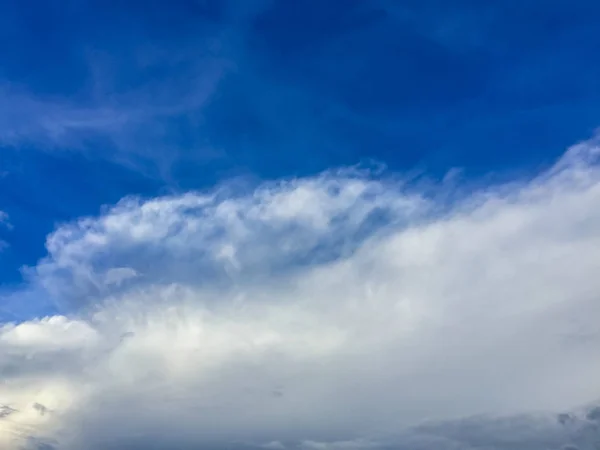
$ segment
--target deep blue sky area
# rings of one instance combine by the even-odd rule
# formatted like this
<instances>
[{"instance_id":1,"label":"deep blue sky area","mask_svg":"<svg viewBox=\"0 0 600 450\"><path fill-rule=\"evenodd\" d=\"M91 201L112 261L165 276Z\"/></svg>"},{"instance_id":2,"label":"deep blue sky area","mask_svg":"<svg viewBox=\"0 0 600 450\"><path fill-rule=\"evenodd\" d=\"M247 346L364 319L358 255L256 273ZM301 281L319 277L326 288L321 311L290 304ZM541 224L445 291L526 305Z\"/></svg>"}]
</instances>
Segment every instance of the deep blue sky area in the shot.
<instances>
[{"instance_id":1,"label":"deep blue sky area","mask_svg":"<svg viewBox=\"0 0 600 450\"><path fill-rule=\"evenodd\" d=\"M600 122L600 3L595 1L537 0L468 1L398 0L251 0L41 1L3 0L0 5L0 210L7 214L9 224L0 225L0 284L15 284L21 279L19 267L33 264L45 254L44 240L57 224L99 212L101 207L133 193L148 196L207 187L237 176L265 179L314 174L329 168L377 160L396 173L417 170L439 177L452 168L462 168L464 177L477 177L489 172L530 171L551 163L570 145L591 136Z\"/></svg>"}]
</instances>

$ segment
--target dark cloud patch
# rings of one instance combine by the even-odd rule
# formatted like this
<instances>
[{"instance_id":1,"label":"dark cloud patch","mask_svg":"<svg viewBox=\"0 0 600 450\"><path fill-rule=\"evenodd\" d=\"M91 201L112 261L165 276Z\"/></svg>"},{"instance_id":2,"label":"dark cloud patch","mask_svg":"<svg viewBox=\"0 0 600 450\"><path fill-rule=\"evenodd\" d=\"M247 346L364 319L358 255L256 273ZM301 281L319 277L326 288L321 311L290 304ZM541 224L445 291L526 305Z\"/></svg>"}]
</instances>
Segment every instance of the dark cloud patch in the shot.
<instances>
[{"instance_id":1,"label":"dark cloud patch","mask_svg":"<svg viewBox=\"0 0 600 450\"><path fill-rule=\"evenodd\" d=\"M586 415L586 418L591 421L600 422L600 405L589 410Z\"/></svg>"},{"instance_id":2,"label":"dark cloud patch","mask_svg":"<svg viewBox=\"0 0 600 450\"><path fill-rule=\"evenodd\" d=\"M3 419L10 416L12 413L17 412L17 410L7 405L0 405L0 419Z\"/></svg>"}]
</instances>

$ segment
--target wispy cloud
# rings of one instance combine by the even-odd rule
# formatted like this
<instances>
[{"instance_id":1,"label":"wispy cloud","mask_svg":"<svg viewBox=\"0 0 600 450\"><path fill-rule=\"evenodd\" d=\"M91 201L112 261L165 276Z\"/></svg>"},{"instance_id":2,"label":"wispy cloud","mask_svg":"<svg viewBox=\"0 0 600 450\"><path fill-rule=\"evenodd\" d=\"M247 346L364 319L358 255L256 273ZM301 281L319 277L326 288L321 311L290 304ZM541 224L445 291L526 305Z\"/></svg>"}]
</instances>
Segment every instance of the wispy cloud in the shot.
<instances>
[{"instance_id":1,"label":"wispy cloud","mask_svg":"<svg viewBox=\"0 0 600 450\"><path fill-rule=\"evenodd\" d=\"M477 5L467 2L432 8L430 2L400 4L386 0L367 2L307 2L301 4L267 0L228 1L181 2L164 12L156 3L144 10L128 4L105 6L96 2L45 7L50 12L47 25L58 34L52 55L34 45L35 55L5 58L0 91L0 145L44 149L85 149L95 156L139 167L155 164L167 175L171 165L179 164L190 173L189 162L219 161L225 170L247 169L271 176L280 168L305 173L374 156L400 166L460 159L476 167L490 167L490 154L501 155L505 162L544 147L555 156L566 143L589 132L598 117L595 51L587 35L595 5L551 5L538 15L534 5L523 6L529 26L501 5ZM21 6L18 15L4 23L4 29L17 28L10 41L39 42L23 31L37 27L13 25L31 19ZM547 24L558 22L560 30L547 35ZM65 68L52 60L67 54ZM490 152L478 151L486 138Z\"/></svg>"},{"instance_id":2,"label":"wispy cloud","mask_svg":"<svg viewBox=\"0 0 600 450\"><path fill-rule=\"evenodd\" d=\"M0 227L3 227L11 230L12 226L9 220L9 215L5 212L1 210L0 211ZM0 252L9 246L8 242L4 240L0 239Z\"/></svg>"},{"instance_id":3,"label":"wispy cloud","mask_svg":"<svg viewBox=\"0 0 600 450\"><path fill-rule=\"evenodd\" d=\"M319 449L511 447L516 441L538 449L576 443L583 449L597 430L583 412L568 425L558 422L555 413L600 399L598 308L600 228L600 172L597 143L592 141L573 147L552 169L534 178L468 192L448 192L449 186L425 189L398 179L350 169L261 185L249 193L225 185L213 191L150 199L128 198L99 215L63 225L47 238L48 256L28 271L30 287L51 294L60 305L69 304L71 313L2 326L0 330L0 403L6 410L0 421L0 444L12 450L32 439L62 449L215 448L222 446ZM489 419L471 422L460 418L484 413ZM451 422L423 428L426 422ZM511 415L525 413L522 422Z\"/></svg>"},{"instance_id":4,"label":"wispy cloud","mask_svg":"<svg viewBox=\"0 0 600 450\"><path fill-rule=\"evenodd\" d=\"M48 151L92 151L95 156L130 163L140 157L154 160L169 156L163 152L170 143L164 127L168 120L198 112L214 93L225 68L225 64L216 58L202 64L202 70L198 67L198 73L189 72L185 75L195 80L186 87L176 86L177 80L162 85L158 93L153 86L144 86L134 91L116 95L108 92L89 101L82 102L69 99L39 96L6 81L0 88L0 146L19 148L29 146ZM98 142L104 143L102 151L97 149ZM171 149L175 154L178 147Z\"/></svg>"},{"instance_id":5,"label":"wispy cloud","mask_svg":"<svg viewBox=\"0 0 600 450\"><path fill-rule=\"evenodd\" d=\"M5 226L10 228L11 226L9 220L9 215L5 212L1 210L0 211L0 225Z\"/></svg>"},{"instance_id":6,"label":"wispy cloud","mask_svg":"<svg viewBox=\"0 0 600 450\"><path fill-rule=\"evenodd\" d=\"M113 23L114 39L102 30L102 39L94 36L96 21L89 23L89 32L82 27L65 24L63 32L71 38L61 43L60 54L74 54L67 67L61 74L66 80L55 80L50 72L45 79L34 81L10 75L12 60L7 59L0 83L0 146L5 151L25 148L46 151L84 151L96 158L103 158L123 164L143 166L142 162L150 162L167 172L170 164L182 158L213 159L216 152L201 136L189 141L189 135L194 129L203 127L203 109L215 93L223 75L234 67L230 51L230 41L238 35L229 28L231 18L203 22L204 7L194 9L196 23L204 29L182 39L174 29L164 40L145 36L147 15L131 15L127 24ZM88 9L73 5L64 5L64 16L71 15L83 24L96 12L94 4ZM24 14L19 6L6 5L7 10L15 9L17 17ZM61 27L60 20L48 18L50 27ZM127 6L116 10L115 15L129 11ZM25 14L21 20L32 19ZM11 31L20 37L21 31ZM73 87L61 89L64 84Z\"/></svg>"},{"instance_id":7,"label":"wispy cloud","mask_svg":"<svg viewBox=\"0 0 600 450\"><path fill-rule=\"evenodd\" d=\"M67 148L80 145L81 136L77 136L78 132L99 132L114 133L132 119L128 113L120 114L116 111L108 108L86 108L50 100L46 101L39 99L32 95L9 86L5 84L0 90L1 103L3 107L0 111L0 141L3 146L12 146L35 143L40 144L44 147L52 147Z\"/></svg>"}]
</instances>

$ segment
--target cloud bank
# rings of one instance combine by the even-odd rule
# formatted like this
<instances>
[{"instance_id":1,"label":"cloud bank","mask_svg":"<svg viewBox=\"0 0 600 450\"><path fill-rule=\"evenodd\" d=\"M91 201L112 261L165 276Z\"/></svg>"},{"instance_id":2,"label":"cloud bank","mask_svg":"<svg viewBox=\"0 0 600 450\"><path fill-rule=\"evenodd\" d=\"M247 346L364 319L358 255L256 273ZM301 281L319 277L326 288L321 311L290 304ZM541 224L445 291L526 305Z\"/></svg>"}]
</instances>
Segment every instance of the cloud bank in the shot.
<instances>
[{"instance_id":1,"label":"cloud bank","mask_svg":"<svg viewBox=\"0 0 600 450\"><path fill-rule=\"evenodd\" d=\"M589 449L599 439L597 416L587 406L600 398L600 332L596 318L600 315L600 170L596 140L572 147L553 167L534 177L494 186L464 188L425 185L359 169L334 170L314 177L282 180L253 187L224 184L213 190L151 199L127 198L97 215L61 225L47 238L47 256L26 272L29 288L53 297L64 314L0 326L0 447L10 449L134 449L261 448L342 449L367 448L559 448L565 444Z\"/></svg>"}]
</instances>

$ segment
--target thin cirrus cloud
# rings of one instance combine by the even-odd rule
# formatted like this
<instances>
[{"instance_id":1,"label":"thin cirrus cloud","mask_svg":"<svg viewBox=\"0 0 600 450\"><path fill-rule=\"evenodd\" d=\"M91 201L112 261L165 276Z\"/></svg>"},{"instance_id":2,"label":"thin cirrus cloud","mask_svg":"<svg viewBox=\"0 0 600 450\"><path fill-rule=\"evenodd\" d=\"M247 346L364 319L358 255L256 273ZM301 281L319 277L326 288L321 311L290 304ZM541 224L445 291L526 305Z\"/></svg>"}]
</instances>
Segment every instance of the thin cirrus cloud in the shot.
<instances>
[{"instance_id":1,"label":"thin cirrus cloud","mask_svg":"<svg viewBox=\"0 0 600 450\"><path fill-rule=\"evenodd\" d=\"M0 120L0 145L7 148L32 147L46 151L69 150L88 150L92 142L107 142L106 150L95 156L105 156L120 162L128 162L127 155L154 158L160 157L158 150L164 150L163 145L167 145L164 126L160 122L201 109L214 92L227 63L215 58L202 63L202 72L186 71L186 77L193 78L195 82L184 92L180 92L183 81L179 79L179 90L174 85L163 85L159 94L152 85L142 86L132 92L104 95L99 99L84 102L61 98L46 97L33 94L23 87L7 82L0 85ZM145 134L141 133L142 128L146 129ZM156 144L150 145L153 139Z\"/></svg>"},{"instance_id":2,"label":"thin cirrus cloud","mask_svg":"<svg viewBox=\"0 0 600 450\"><path fill-rule=\"evenodd\" d=\"M157 11L155 4L141 9L135 5L111 6L97 4L43 5L32 13L17 2L8 4L3 8L7 19L3 23L7 40L24 41L24 50L34 55L24 61L20 52L7 51L0 80L0 146L3 150L84 151L93 157L143 169L146 162L167 173L169 166L183 158L204 160L219 157L219 150L207 143L203 113L224 76L235 68L237 46L242 32L235 27L245 16L254 14L263 2L255 0L240 5L237 1L215 4L211 2L183 5L169 12ZM42 20L54 39L45 47L38 47L35 37L37 20Z\"/></svg>"},{"instance_id":3,"label":"thin cirrus cloud","mask_svg":"<svg viewBox=\"0 0 600 450\"><path fill-rule=\"evenodd\" d=\"M58 303L64 314L3 325L0 329L0 431L2 448L105 449L230 448L313 449L406 448L591 448L598 439L597 411L590 406L600 398L598 346L600 217L600 171L596 140L575 145L553 167L535 177L501 185L451 192L451 186L425 187L396 178L350 169L328 172L318 176L266 183L245 194L226 184L211 191L148 199L128 198L99 214L59 226L47 239L47 256L26 271L30 289L44 292Z\"/></svg>"}]
</instances>

